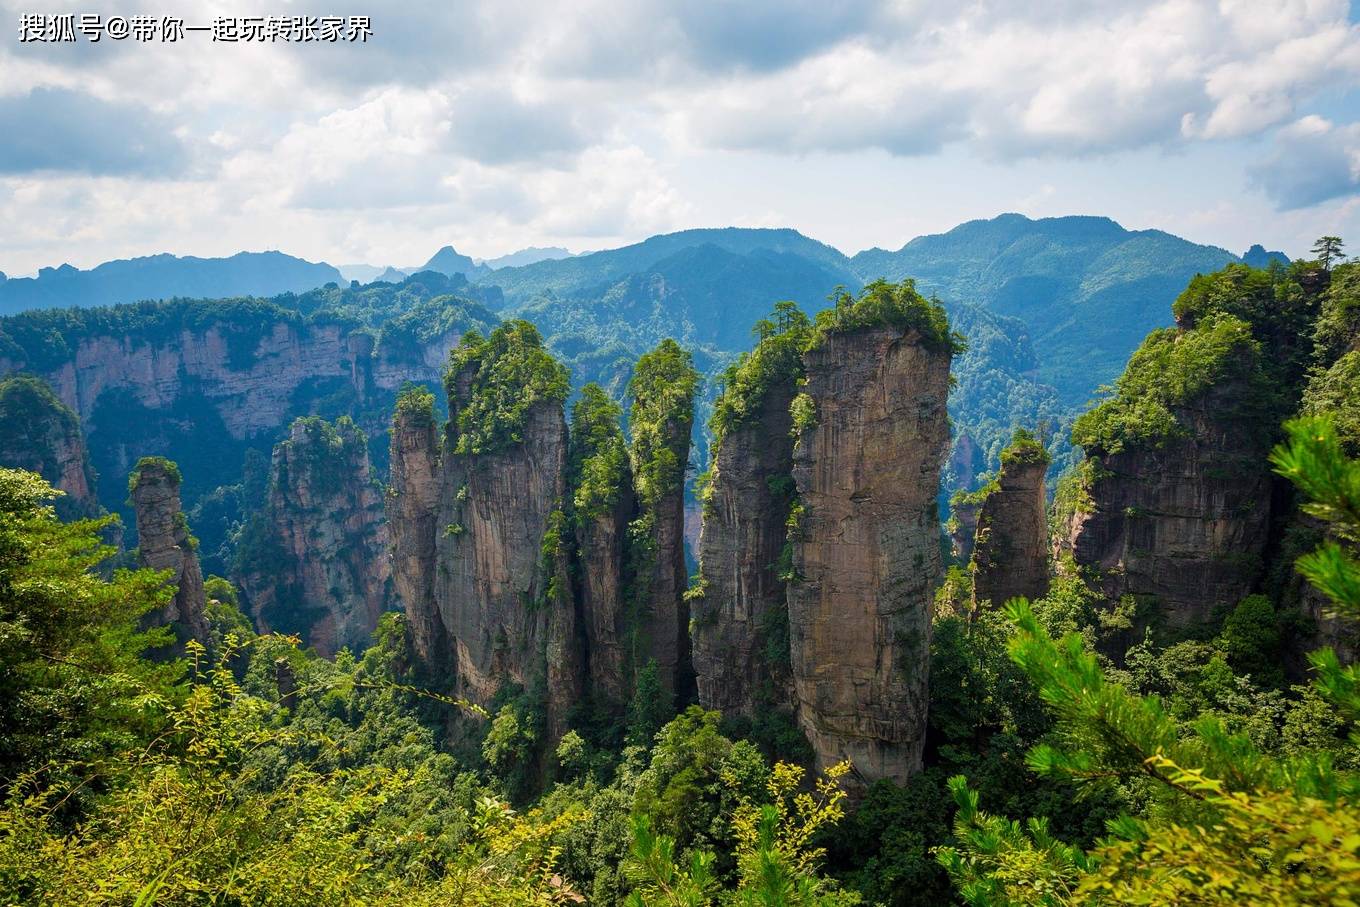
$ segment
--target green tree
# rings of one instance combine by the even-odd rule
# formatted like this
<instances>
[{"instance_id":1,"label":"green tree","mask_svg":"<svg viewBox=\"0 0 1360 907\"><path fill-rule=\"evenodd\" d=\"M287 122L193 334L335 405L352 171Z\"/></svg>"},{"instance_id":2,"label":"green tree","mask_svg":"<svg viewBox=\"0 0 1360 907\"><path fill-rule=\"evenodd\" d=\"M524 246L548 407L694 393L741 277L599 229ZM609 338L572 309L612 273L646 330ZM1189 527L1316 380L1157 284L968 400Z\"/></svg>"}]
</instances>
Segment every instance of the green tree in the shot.
<instances>
[{"instance_id":1,"label":"green tree","mask_svg":"<svg viewBox=\"0 0 1360 907\"><path fill-rule=\"evenodd\" d=\"M143 615L166 604L174 590L162 586L167 575L148 570L99 572L116 551L102 542L100 534L115 518L60 523L49 503L60 494L35 473L0 468L0 781L43 766L64 765L68 771L79 773L108 755L147 737L163 724L165 710L180 693L175 683L183 673L183 663L154 664L139 657L147 648L168 645L172 637L166 628L143 632L138 622Z\"/></svg>"},{"instance_id":2,"label":"green tree","mask_svg":"<svg viewBox=\"0 0 1360 907\"><path fill-rule=\"evenodd\" d=\"M1343 252L1344 242L1339 236L1322 236L1314 244L1311 251L1324 270L1331 270L1333 264L1339 263L1346 258Z\"/></svg>"}]
</instances>

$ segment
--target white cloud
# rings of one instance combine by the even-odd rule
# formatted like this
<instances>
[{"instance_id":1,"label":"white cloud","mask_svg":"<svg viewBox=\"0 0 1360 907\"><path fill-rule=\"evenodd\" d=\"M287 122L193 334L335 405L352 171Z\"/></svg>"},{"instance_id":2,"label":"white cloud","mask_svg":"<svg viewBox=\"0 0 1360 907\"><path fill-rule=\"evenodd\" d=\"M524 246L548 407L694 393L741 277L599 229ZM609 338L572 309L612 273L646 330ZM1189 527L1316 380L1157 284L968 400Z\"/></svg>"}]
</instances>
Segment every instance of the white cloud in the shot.
<instances>
[{"instance_id":1,"label":"white cloud","mask_svg":"<svg viewBox=\"0 0 1360 907\"><path fill-rule=\"evenodd\" d=\"M1302 118L1279 131L1275 138L1273 153L1250 171L1252 179L1282 211L1313 206L1333 199L1360 194L1360 123L1337 125L1321 117L1313 115Z\"/></svg>"},{"instance_id":2,"label":"white cloud","mask_svg":"<svg viewBox=\"0 0 1360 907\"><path fill-rule=\"evenodd\" d=\"M1335 124L1311 138L1298 131L1317 93L1360 80L1360 30L1349 23L1347 0L969 0L755 0L737 5L720 0L582 0L568 8L533 0L441 3L423 0L388 9L333 6L323 11L372 15L375 35L368 45L214 45L201 35L178 45L0 45L0 98L60 87L145 115L165 149L187 148L191 166L159 172L142 157L122 161L88 135L72 134L60 158L92 176L18 174L0 181L0 265L19 270L65 256L92 262L129 251L155 251L197 238L216 249L285 245L316 257L406 262L427 253L423 230L487 253L533 244L601 244L708 220L670 173L683 160L719 159L730 150L781 157L881 153L905 159L957 155L960 180L977 161L1088 160L1149 147L1176 151L1280 132L1273 157L1254 172L1255 183L1286 207L1350 191L1336 163L1354 150L1353 128ZM238 13L213 0L185 0L174 11L197 23ZM28 8L17 0L0 0L0 15L12 22ZM319 12L312 0L288 0L280 12ZM94 0L83 11L128 14L110 1ZM1291 155L1305 154L1327 178L1296 165ZM98 252L67 252L76 238Z\"/></svg>"}]
</instances>

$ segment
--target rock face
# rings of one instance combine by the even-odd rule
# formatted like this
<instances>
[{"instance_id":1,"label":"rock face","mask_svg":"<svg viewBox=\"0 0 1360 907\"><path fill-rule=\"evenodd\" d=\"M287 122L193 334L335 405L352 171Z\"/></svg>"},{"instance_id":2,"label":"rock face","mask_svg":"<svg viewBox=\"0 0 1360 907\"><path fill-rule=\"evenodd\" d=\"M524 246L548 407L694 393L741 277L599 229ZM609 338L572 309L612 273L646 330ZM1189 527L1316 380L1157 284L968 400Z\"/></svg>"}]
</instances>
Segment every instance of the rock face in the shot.
<instances>
[{"instance_id":1,"label":"rock face","mask_svg":"<svg viewBox=\"0 0 1360 907\"><path fill-rule=\"evenodd\" d=\"M630 654L624 645L628 629L625 623L625 575L627 551L627 529L635 504L625 473L618 501L600 513L577 521L576 542L579 560L579 596L584 635L587 641L589 679L593 690L603 700L617 704L626 702L630 694L629 684Z\"/></svg>"},{"instance_id":2,"label":"rock face","mask_svg":"<svg viewBox=\"0 0 1360 907\"><path fill-rule=\"evenodd\" d=\"M327 657L347 646L358 651L367 645L381 612L392 602L391 562L381 496L371 479L366 438L347 416L332 425L314 416L294 421L288 438L273 449L266 511L247 530L253 537L240 561L245 568L238 578L259 627L301 634L305 642Z\"/></svg>"},{"instance_id":3,"label":"rock face","mask_svg":"<svg viewBox=\"0 0 1360 907\"><path fill-rule=\"evenodd\" d=\"M515 683L527 689L544 677L544 655L550 611L563 603L547 601L556 566L544 553L544 537L562 498L567 434L560 402L543 402L529 409L521 443L487 454L451 455L447 450L442 460L434 592L439 618L452 647L459 692L479 703L489 703L505 683ZM450 400L451 414L456 413L457 398Z\"/></svg>"},{"instance_id":4,"label":"rock face","mask_svg":"<svg viewBox=\"0 0 1360 907\"><path fill-rule=\"evenodd\" d=\"M974 606L1000 608L1009 598L1022 597L1034 600L1047 594L1049 583L1047 526L1044 478L1048 464L1047 456L1009 459L1004 452L996 488L989 493L981 505L977 520L976 540L972 556Z\"/></svg>"},{"instance_id":5,"label":"rock face","mask_svg":"<svg viewBox=\"0 0 1360 907\"><path fill-rule=\"evenodd\" d=\"M458 339L454 330L423 345L418 357L389 355L387 349L376 349L369 335L351 333L345 325L280 320L261 332L245 332L230 324L213 325L201 330L184 328L159 338L94 335L80 338L67 358L49 363L31 363L23 358L0 358L0 374L37 369L62 401L84 420L90 420L101 395L120 390L141 406L153 410L170 410L183 398L201 394L216 411L230 436L240 440L283 425L294 412L292 395L302 386L329 379L347 384L360 399L374 388L394 390L407 381L437 381L444 351Z\"/></svg>"},{"instance_id":6,"label":"rock face","mask_svg":"<svg viewBox=\"0 0 1360 907\"><path fill-rule=\"evenodd\" d=\"M386 509L391 541L393 579L397 597L404 603L418 661L440 678L451 676L452 651L434 600L434 585L436 558L436 522L440 488L439 451L432 395L415 390L399 400L390 437L390 480Z\"/></svg>"},{"instance_id":7,"label":"rock face","mask_svg":"<svg viewBox=\"0 0 1360 907\"><path fill-rule=\"evenodd\" d=\"M701 594L694 602L694 660L700 704L707 708L754 718L757 710L774 706L791 707L793 700L788 660L789 617L785 583L780 575L788 531L786 526L792 495L793 444L789 408L796 386L790 381L769 388L758 416L728 432L717 452L700 540Z\"/></svg>"},{"instance_id":8,"label":"rock face","mask_svg":"<svg viewBox=\"0 0 1360 907\"><path fill-rule=\"evenodd\" d=\"M975 544L981 503L971 495L960 495L951 501L951 517L947 525L952 554L957 559L965 563L971 560Z\"/></svg>"},{"instance_id":9,"label":"rock face","mask_svg":"<svg viewBox=\"0 0 1360 907\"><path fill-rule=\"evenodd\" d=\"M181 506L180 495L181 476L175 464L162 458L146 458L139 462L129 481L130 496L133 504L138 535L138 562L140 566L159 571L170 570L168 583L176 587L175 595L167 605L144 618L149 626L173 626L176 636L176 653L182 653L184 644L190 638L207 643L208 631L205 615L205 592L201 569Z\"/></svg>"},{"instance_id":10,"label":"rock face","mask_svg":"<svg viewBox=\"0 0 1360 907\"><path fill-rule=\"evenodd\" d=\"M514 687L545 699L550 740L565 732L567 712L581 696L583 672L580 632L569 572L570 540L563 510L568 435L562 406L568 389L565 371L543 350L535 328L525 322L511 322L483 341L460 348L445 382L451 418L436 455L432 396L414 389L399 397L392 439L393 475L388 510L393 526L395 580L405 602L421 667L455 694L487 707L502 690ZM511 413L509 408L521 400L527 405Z\"/></svg>"},{"instance_id":11,"label":"rock face","mask_svg":"<svg viewBox=\"0 0 1360 907\"><path fill-rule=\"evenodd\" d=\"M864 780L903 779L920 768L924 738L933 591L941 570L936 494L949 430L945 404L949 380L950 354L923 343L917 331L878 326L831 333L805 354L807 399L815 413L813 424L802 427L794 454L793 473L802 509L794 535L793 565L797 578L788 589L791 664L800 722L822 767L848 756Z\"/></svg>"},{"instance_id":12,"label":"rock face","mask_svg":"<svg viewBox=\"0 0 1360 907\"><path fill-rule=\"evenodd\" d=\"M51 388L39 379L27 376L17 376L0 382L0 465L36 472L65 495L55 501L56 512L64 519L96 516L100 509L94 495L94 476L78 417L56 397Z\"/></svg>"},{"instance_id":13,"label":"rock face","mask_svg":"<svg viewBox=\"0 0 1360 907\"><path fill-rule=\"evenodd\" d=\"M636 613L635 633L640 642L636 669L646 662L655 663L662 689L678 703L693 701L694 681L686 590L684 479L689 458L694 398L699 379L689 355L669 338L639 359L629 390L634 401L630 416L632 442L630 454L640 513L637 523L646 553L634 558L636 573L629 577Z\"/></svg>"},{"instance_id":14,"label":"rock face","mask_svg":"<svg viewBox=\"0 0 1360 907\"><path fill-rule=\"evenodd\" d=\"M1183 626L1207 619L1217 605L1234 606L1253 589L1263 570L1271 517L1271 477L1267 460L1269 445L1256 424L1223 416L1244 393L1237 385L1225 382L1174 412L1183 434L1158 446L1137 447L1101 456L1091 465L1085 505L1072 514L1058 550L1070 552L1078 565L1097 568L1105 596L1112 602L1126 596L1154 603L1170 625Z\"/></svg>"}]
</instances>

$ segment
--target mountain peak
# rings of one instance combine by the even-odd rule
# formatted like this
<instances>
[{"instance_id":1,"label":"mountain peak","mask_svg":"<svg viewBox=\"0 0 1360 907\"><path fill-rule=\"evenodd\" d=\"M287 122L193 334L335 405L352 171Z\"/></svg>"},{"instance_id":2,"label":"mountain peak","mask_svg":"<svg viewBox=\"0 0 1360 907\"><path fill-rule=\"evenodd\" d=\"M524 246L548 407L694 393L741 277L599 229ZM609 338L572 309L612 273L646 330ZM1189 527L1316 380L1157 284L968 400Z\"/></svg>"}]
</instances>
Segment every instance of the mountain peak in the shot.
<instances>
[{"instance_id":1,"label":"mountain peak","mask_svg":"<svg viewBox=\"0 0 1360 907\"><path fill-rule=\"evenodd\" d=\"M1281 264L1288 265L1290 261L1289 257L1282 252L1276 251L1268 251L1259 243L1251 246L1247 251L1242 254L1241 258L1244 263L1257 268L1267 268L1273 260L1278 260Z\"/></svg>"},{"instance_id":2,"label":"mountain peak","mask_svg":"<svg viewBox=\"0 0 1360 907\"><path fill-rule=\"evenodd\" d=\"M445 245L434 254L419 270L434 270L451 277L457 272L469 277L477 273L479 269L475 262L468 256L460 254L450 245Z\"/></svg>"}]
</instances>

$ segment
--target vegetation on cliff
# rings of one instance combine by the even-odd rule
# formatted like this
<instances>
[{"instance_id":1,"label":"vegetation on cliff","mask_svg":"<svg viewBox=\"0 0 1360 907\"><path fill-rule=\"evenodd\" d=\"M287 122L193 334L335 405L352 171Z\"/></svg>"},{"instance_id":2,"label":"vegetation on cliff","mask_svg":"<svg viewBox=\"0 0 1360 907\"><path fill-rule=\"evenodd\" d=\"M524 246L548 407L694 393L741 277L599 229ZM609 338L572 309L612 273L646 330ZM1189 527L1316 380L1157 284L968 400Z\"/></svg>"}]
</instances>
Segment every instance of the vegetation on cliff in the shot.
<instances>
[{"instance_id":1,"label":"vegetation on cliff","mask_svg":"<svg viewBox=\"0 0 1360 907\"><path fill-rule=\"evenodd\" d=\"M629 420L634 474L639 498L644 508L650 510L666 495L677 493L683 485L687 462L676 453L682 447L687 455L695 395L700 385L700 377L693 365L692 356L673 340L667 339L638 360L628 391L632 403Z\"/></svg>"},{"instance_id":2,"label":"vegetation on cliff","mask_svg":"<svg viewBox=\"0 0 1360 907\"><path fill-rule=\"evenodd\" d=\"M908 278L898 283L876 280L866 285L857 296L843 289L833 295L833 306L818 313L814 322L814 333L811 343L818 344L829 335L878 326L890 326L903 331L916 330L926 348L958 355L968 348L962 337L951 331L944 308L937 300L928 300L916 290L914 281Z\"/></svg>"},{"instance_id":3,"label":"vegetation on cliff","mask_svg":"<svg viewBox=\"0 0 1360 907\"><path fill-rule=\"evenodd\" d=\"M780 385L792 386L803 374L802 354L810 339L812 323L794 302L776 303L770 317L757 322L752 332L758 340L755 349L742 353L722 374L720 380L722 390L715 403L709 426L713 438L710 448L711 458L715 458L724 436L733 429L759 414L771 389Z\"/></svg>"},{"instance_id":4,"label":"vegetation on cliff","mask_svg":"<svg viewBox=\"0 0 1360 907\"><path fill-rule=\"evenodd\" d=\"M628 451L621 426L622 407L611 399L598 384L585 385L572 411L570 434L571 441L568 459L569 486L572 490L574 514L579 522L584 523L604 515L617 505L628 475Z\"/></svg>"},{"instance_id":5,"label":"vegetation on cliff","mask_svg":"<svg viewBox=\"0 0 1360 907\"><path fill-rule=\"evenodd\" d=\"M505 322L485 337L474 331L464 335L461 344L450 353L450 362L445 381L453 412L449 438L455 453L475 455L499 451L522 442L530 411L540 403L563 403L570 392L568 371L544 348L539 331L528 321Z\"/></svg>"}]
</instances>

